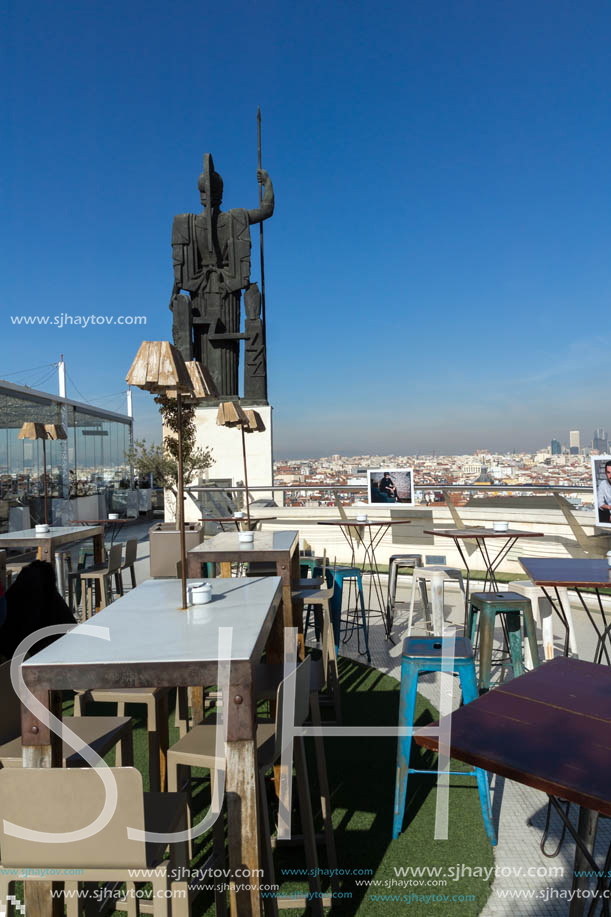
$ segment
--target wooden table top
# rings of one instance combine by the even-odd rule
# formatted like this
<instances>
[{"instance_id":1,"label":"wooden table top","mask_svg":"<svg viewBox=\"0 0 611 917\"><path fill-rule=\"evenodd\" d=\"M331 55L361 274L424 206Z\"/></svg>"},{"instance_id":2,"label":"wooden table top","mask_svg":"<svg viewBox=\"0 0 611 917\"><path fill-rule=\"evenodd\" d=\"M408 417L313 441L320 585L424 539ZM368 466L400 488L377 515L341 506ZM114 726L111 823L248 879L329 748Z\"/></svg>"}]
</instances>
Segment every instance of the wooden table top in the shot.
<instances>
[{"instance_id":1,"label":"wooden table top","mask_svg":"<svg viewBox=\"0 0 611 917\"><path fill-rule=\"evenodd\" d=\"M610 816L611 806L611 667L565 657L557 657L460 708L450 716L450 752L455 758ZM418 744L437 751L437 736L420 736L417 731L414 736Z\"/></svg>"},{"instance_id":2,"label":"wooden table top","mask_svg":"<svg viewBox=\"0 0 611 917\"><path fill-rule=\"evenodd\" d=\"M536 558L520 557L519 561L523 568L535 585L542 586L574 587L607 588L611 587L611 572L607 559L581 558Z\"/></svg>"},{"instance_id":3,"label":"wooden table top","mask_svg":"<svg viewBox=\"0 0 611 917\"><path fill-rule=\"evenodd\" d=\"M442 537L448 537L456 539L483 538L533 538L544 537L544 533L513 529L508 529L504 531L497 531L491 528L477 527L462 529L438 529L424 530L424 534L434 535Z\"/></svg>"},{"instance_id":4,"label":"wooden table top","mask_svg":"<svg viewBox=\"0 0 611 917\"><path fill-rule=\"evenodd\" d=\"M381 525L400 525L411 524L412 520L403 520L392 519L374 520L360 521L354 518L350 518L346 520L328 520L318 521L319 526L320 525L353 526L358 527L365 527Z\"/></svg>"},{"instance_id":5,"label":"wooden table top","mask_svg":"<svg viewBox=\"0 0 611 917\"><path fill-rule=\"evenodd\" d=\"M281 531L253 531L254 538L252 542L243 542L239 540L239 532L222 532L188 550L188 558L196 558L205 561L221 562L227 560L273 560L277 557L291 554L298 549L299 539L299 532L295 530L285 530Z\"/></svg>"}]
</instances>

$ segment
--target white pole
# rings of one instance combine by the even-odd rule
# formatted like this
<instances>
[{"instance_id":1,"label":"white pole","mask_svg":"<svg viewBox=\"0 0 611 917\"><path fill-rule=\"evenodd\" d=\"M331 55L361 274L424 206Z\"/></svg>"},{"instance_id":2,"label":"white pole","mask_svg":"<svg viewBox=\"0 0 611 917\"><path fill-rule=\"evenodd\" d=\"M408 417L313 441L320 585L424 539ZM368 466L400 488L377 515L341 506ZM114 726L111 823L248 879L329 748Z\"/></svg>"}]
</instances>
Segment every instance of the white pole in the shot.
<instances>
[{"instance_id":1,"label":"white pole","mask_svg":"<svg viewBox=\"0 0 611 917\"><path fill-rule=\"evenodd\" d=\"M127 403L127 416L131 419L130 426L129 442L130 454L133 450L134 445L133 428L133 410L132 391L129 385L126 393ZM130 489L134 491L134 472L133 465L130 461Z\"/></svg>"},{"instance_id":2,"label":"white pole","mask_svg":"<svg viewBox=\"0 0 611 917\"><path fill-rule=\"evenodd\" d=\"M66 398L66 371L64 359L62 353L60 356L60 360L58 364L58 376L59 396L62 398Z\"/></svg>"},{"instance_id":3,"label":"white pole","mask_svg":"<svg viewBox=\"0 0 611 917\"><path fill-rule=\"evenodd\" d=\"M444 631L444 580L441 572L433 572L431 581L432 601L432 619L434 636L442 636Z\"/></svg>"},{"instance_id":4,"label":"white pole","mask_svg":"<svg viewBox=\"0 0 611 917\"><path fill-rule=\"evenodd\" d=\"M62 486L62 498L66 500L69 499L69 463L68 440L61 440L61 464ZM63 354L60 354L60 360L58 364L58 389L60 398L66 399L66 369ZM68 406L63 402L60 409L61 411L61 421L69 436L68 421Z\"/></svg>"}]
</instances>

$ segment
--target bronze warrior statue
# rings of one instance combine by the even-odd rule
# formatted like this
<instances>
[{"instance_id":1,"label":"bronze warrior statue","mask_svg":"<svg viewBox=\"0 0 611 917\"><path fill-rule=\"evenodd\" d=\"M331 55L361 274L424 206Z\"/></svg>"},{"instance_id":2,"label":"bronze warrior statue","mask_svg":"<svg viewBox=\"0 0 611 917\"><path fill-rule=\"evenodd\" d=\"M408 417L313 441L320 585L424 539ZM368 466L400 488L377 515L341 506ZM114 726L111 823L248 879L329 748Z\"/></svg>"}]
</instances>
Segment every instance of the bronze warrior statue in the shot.
<instances>
[{"instance_id":1,"label":"bronze warrior statue","mask_svg":"<svg viewBox=\"0 0 611 917\"><path fill-rule=\"evenodd\" d=\"M173 339L186 360L195 359L207 366L220 397L238 396L239 341L245 340L244 398L264 399L266 395L266 367L261 316L261 297L257 284L250 284L250 225L268 219L274 212L274 191L268 173L262 169L257 170L257 180L263 184L264 192L259 208L251 210L241 209L221 210L223 183L221 176L215 171L211 154L204 154L204 172L199 177L198 185L203 211L199 214L181 214L174 217L172 241L175 280L170 306L173 312ZM242 289L246 313L244 334L240 330Z\"/></svg>"}]
</instances>

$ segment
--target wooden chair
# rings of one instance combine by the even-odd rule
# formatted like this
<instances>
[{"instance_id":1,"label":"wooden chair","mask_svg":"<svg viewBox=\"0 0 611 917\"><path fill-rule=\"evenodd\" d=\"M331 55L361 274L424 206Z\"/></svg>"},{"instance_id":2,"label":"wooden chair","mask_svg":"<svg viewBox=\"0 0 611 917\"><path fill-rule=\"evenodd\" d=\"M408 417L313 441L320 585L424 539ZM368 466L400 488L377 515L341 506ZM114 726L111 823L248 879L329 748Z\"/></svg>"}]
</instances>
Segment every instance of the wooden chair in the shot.
<instances>
[{"instance_id":1,"label":"wooden chair","mask_svg":"<svg viewBox=\"0 0 611 917\"><path fill-rule=\"evenodd\" d=\"M75 716L83 716L88 702L100 702L117 704L117 716L124 716L126 704L146 705L146 723L148 746L149 783L151 791L164 791L166 784L166 771L165 750L169 745L168 704L169 693L172 689L168 687L152 688L93 689L77 693L74 704ZM116 764L124 764L118 749Z\"/></svg>"},{"instance_id":2,"label":"wooden chair","mask_svg":"<svg viewBox=\"0 0 611 917\"><path fill-rule=\"evenodd\" d=\"M327 691L329 703L334 707L335 718L325 722L341 725L341 708L339 678L334 635L328 606L323 606L322 654L320 659L310 659L310 710L312 723L316 728L322 725L320 703ZM314 736L314 743L317 773L324 833L318 840L323 840L326 846L328 866L331 871L331 884L334 891L339 891L339 884L333 871L337 865L336 853L332 822L332 812L323 736ZM274 701L284 675L284 663L257 665L254 670L256 700Z\"/></svg>"},{"instance_id":3,"label":"wooden chair","mask_svg":"<svg viewBox=\"0 0 611 917\"><path fill-rule=\"evenodd\" d=\"M135 564L137 559L138 543L138 539L134 538L127 541L125 545L125 557L120 567L119 576L121 583L121 594L123 594L123 571L129 569L131 577L131 582L132 588L136 588Z\"/></svg>"},{"instance_id":4,"label":"wooden chair","mask_svg":"<svg viewBox=\"0 0 611 917\"><path fill-rule=\"evenodd\" d=\"M258 782L261 818L261 838L266 884L275 884L270 826L265 781L265 774L281 759L282 743L282 710L285 682L281 682L276 693L276 722L258 724L256 733ZM201 724L196 726L175 744L168 752L168 785L171 792L184 784L187 771L194 767L214 769L217 763L216 752L216 725ZM303 736L294 739L294 756L299 802L300 817L304 833L306 864L308 871L311 897L310 904L313 913L322 917L322 901L318 876L316 845ZM310 661L309 657L296 668L296 698L295 725L302 725L309 712ZM222 820L219 816L215 825L215 846L224 842ZM275 899L265 899L271 913L275 913L282 900ZM305 902L292 898L286 903L292 908L305 906ZM217 914L221 913L217 900Z\"/></svg>"},{"instance_id":5,"label":"wooden chair","mask_svg":"<svg viewBox=\"0 0 611 917\"><path fill-rule=\"evenodd\" d=\"M189 913L186 882L171 881L171 875L185 875L187 864L185 842L172 845L169 859L164 858L166 844L162 842L147 842L128 837L128 828L168 834L186 829L185 798L183 794L143 793L142 778L136 768L110 768L117 785L118 803L110 821L92 836L67 843L37 842L16 837L6 831L7 822L38 831L64 833L81 829L94 822L103 808L106 790L97 770L90 768L72 770L33 768L0 771L0 840L1 844L0 903L5 904L11 883L28 870L28 881L49 881L47 870L54 870L54 881L62 881L61 870L78 872L80 880L63 880L68 917L77 917L81 909L77 895L80 883L109 881L128 884L127 911L130 917L135 917L138 908L132 883L151 883L153 891L152 905L154 917L169 917L167 891L172 890L172 914L176 917L186 917Z\"/></svg>"},{"instance_id":6,"label":"wooden chair","mask_svg":"<svg viewBox=\"0 0 611 917\"><path fill-rule=\"evenodd\" d=\"M64 722L80 739L90 745L102 758L116 745L121 746L117 750L124 764L132 765L133 759L132 719L128 717L65 717ZM0 664L0 768L22 768L21 723L21 705L18 697L14 692L10 678L10 661ZM62 752L62 762L64 767L82 767L84 763L80 755L67 743L63 743Z\"/></svg>"},{"instance_id":7,"label":"wooden chair","mask_svg":"<svg viewBox=\"0 0 611 917\"><path fill-rule=\"evenodd\" d=\"M308 607L304 631L306 636L309 625L310 608L314 608L317 628L316 635L318 639L318 630L320 626L320 614L316 613L321 609L326 609L331 620L331 602L333 598L335 590L335 582L336 560L334 562L330 588L326 586L327 578L327 559L326 552L323 556L323 562L321 570L321 577L315 579L320 581L321 586L312 588L306 587L293 590L292 595L294 599L303 601L304 606ZM322 629L324 635L324 625Z\"/></svg>"},{"instance_id":8,"label":"wooden chair","mask_svg":"<svg viewBox=\"0 0 611 917\"><path fill-rule=\"evenodd\" d=\"M338 666L334 635L328 601L321 605L322 619L322 651L320 659L311 659L311 678L310 691L314 707L319 710L321 695L326 694L330 703L333 707L335 716L333 722L340 726L342 721ZM255 692L258 699L273 700L284 675L284 663L276 664L262 664L255 667Z\"/></svg>"},{"instance_id":9,"label":"wooden chair","mask_svg":"<svg viewBox=\"0 0 611 917\"><path fill-rule=\"evenodd\" d=\"M101 588L101 608L106 607L112 600L112 580L114 576L117 592L121 595L123 594L120 573L122 558L122 546L120 542L110 547L106 562L90 566L70 574L70 579L76 577L81 581L82 591L82 619L86 620L93 612L95 607L94 596L94 585L97 581Z\"/></svg>"},{"instance_id":10,"label":"wooden chair","mask_svg":"<svg viewBox=\"0 0 611 917\"><path fill-rule=\"evenodd\" d=\"M316 566L322 563L322 576L318 577L318 576L301 577L295 585L298 590L305 589L318 589L326 583L325 577L327 561L326 548L323 551L323 556L321 560L313 557L307 559L313 561L312 565L308 564L311 573L313 573L314 566ZM300 559L300 566L301 564L301 557Z\"/></svg>"}]
</instances>

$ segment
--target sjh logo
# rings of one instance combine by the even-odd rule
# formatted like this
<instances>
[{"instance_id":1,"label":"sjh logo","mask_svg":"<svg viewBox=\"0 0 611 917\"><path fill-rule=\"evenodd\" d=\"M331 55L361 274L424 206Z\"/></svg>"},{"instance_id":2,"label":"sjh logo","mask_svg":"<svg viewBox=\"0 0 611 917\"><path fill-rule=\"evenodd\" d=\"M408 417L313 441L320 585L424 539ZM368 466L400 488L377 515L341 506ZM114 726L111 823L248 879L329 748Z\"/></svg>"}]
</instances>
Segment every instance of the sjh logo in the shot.
<instances>
[{"instance_id":1,"label":"sjh logo","mask_svg":"<svg viewBox=\"0 0 611 917\"><path fill-rule=\"evenodd\" d=\"M6 902L0 901L0 917L6 917L8 904L12 904L19 914L25 917L26 911L25 904L20 902L14 895L7 894Z\"/></svg>"}]
</instances>

